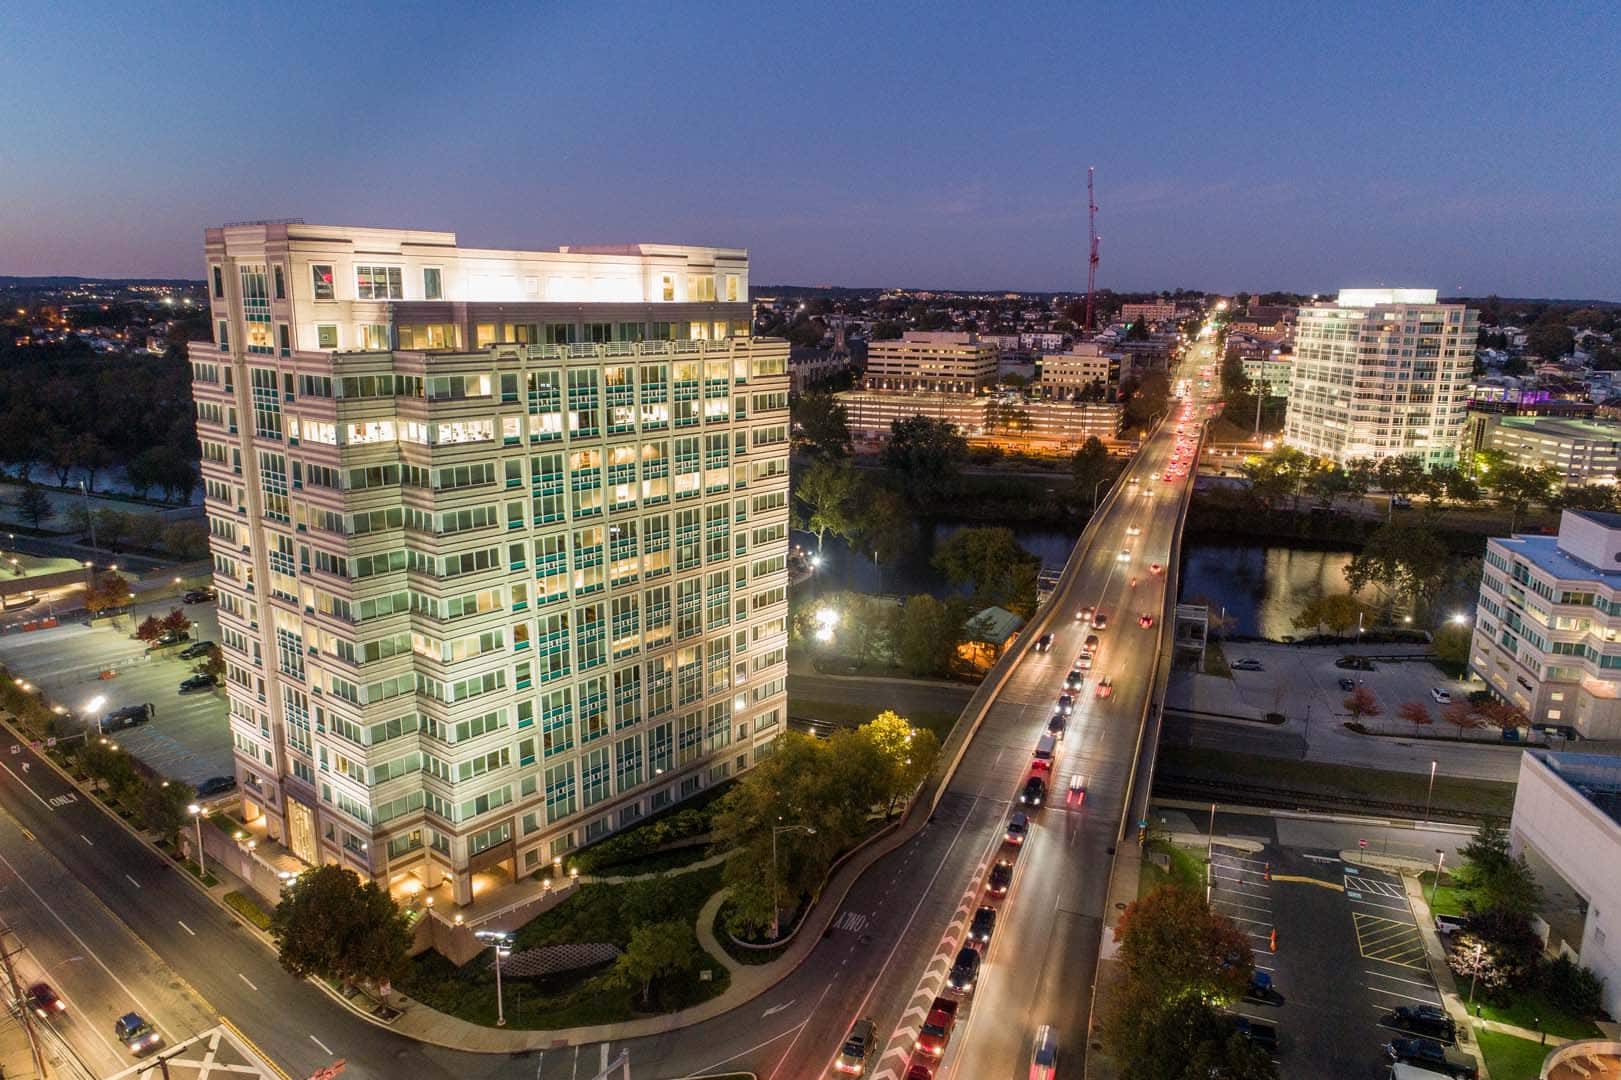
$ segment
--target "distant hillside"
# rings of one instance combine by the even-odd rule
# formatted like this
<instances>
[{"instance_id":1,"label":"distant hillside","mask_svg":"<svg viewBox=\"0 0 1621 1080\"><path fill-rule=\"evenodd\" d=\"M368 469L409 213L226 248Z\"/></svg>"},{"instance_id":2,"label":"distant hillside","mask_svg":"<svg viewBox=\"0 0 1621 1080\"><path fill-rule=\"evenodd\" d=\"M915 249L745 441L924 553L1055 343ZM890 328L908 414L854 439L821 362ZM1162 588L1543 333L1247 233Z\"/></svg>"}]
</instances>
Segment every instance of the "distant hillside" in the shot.
<instances>
[{"instance_id":1,"label":"distant hillside","mask_svg":"<svg viewBox=\"0 0 1621 1080\"><path fill-rule=\"evenodd\" d=\"M200 279L85 277L75 276L28 276L0 275L0 288L20 287L41 288L63 288L89 284L101 284L127 286L134 285L201 286L205 283Z\"/></svg>"}]
</instances>

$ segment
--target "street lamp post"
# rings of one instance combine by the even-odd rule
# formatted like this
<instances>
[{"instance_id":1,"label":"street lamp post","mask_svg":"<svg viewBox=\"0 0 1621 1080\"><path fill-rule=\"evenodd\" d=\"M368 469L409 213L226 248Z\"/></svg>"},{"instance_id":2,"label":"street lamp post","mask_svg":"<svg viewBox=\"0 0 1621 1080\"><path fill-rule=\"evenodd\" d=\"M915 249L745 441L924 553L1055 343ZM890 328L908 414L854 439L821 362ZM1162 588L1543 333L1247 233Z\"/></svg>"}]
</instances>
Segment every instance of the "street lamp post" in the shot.
<instances>
[{"instance_id":1,"label":"street lamp post","mask_svg":"<svg viewBox=\"0 0 1621 1080\"><path fill-rule=\"evenodd\" d=\"M1106 482L1110 478L1103 478L1095 483L1091 502L1094 512L1098 504L1098 490L1101 485Z\"/></svg>"},{"instance_id":2,"label":"street lamp post","mask_svg":"<svg viewBox=\"0 0 1621 1080\"><path fill-rule=\"evenodd\" d=\"M206 868L204 858L202 832L203 807L196 803L187 806L188 811L193 817L196 827L197 848L196 855L200 880L206 880Z\"/></svg>"},{"instance_id":3,"label":"street lamp post","mask_svg":"<svg viewBox=\"0 0 1621 1080\"><path fill-rule=\"evenodd\" d=\"M1437 767L1437 761L1432 760L1426 801L1426 809L1424 819L1427 823L1430 819L1430 813L1433 795L1433 790Z\"/></svg>"},{"instance_id":4,"label":"street lamp post","mask_svg":"<svg viewBox=\"0 0 1621 1080\"><path fill-rule=\"evenodd\" d=\"M1429 900L1430 905L1433 907L1436 893L1443 870L1444 864L1444 850L1437 849L1438 858L1435 878L1432 884L1432 888Z\"/></svg>"},{"instance_id":5,"label":"street lamp post","mask_svg":"<svg viewBox=\"0 0 1621 1080\"><path fill-rule=\"evenodd\" d=\"M99 547L96 537L93 513L91 510L86 486L83 480L79 480L79 485L85 506L93 550L99 557Z\"/></svg>"},{"instance_id":6,"label":"street lamp post","mask_svg":"<svg viewBox=\"0 0 1621 1080\"><path fill-rule=\"evenodd\" d=\"M1482 960L1483 950L1483 941L1477 940L1475 946L1473 962L1471 966L1471 978L1470 993L1468 1001L1469 1007L1473 1006L1475 992L1479 969Z\"/></svg>"},{"instance_id":7,"label":"street lamp post","mask_svg":"<svg viewBox=\"0 0 1621 1080\"><path fill-rule=\"evenodd\" d=\"M510 955L511 933L502 931L475 931L475 936L493 946L495 954L495 971L498 1015L496 1025L502 1027L506 1025L504 1014L504 1001L502 985L501 964L503 958Z\"/></svg>"},{"instance_id":8,"label":"street lamp post","mask_svg":"<svg viewBox=\"0 0 1621 1080\"><path fill-rule=\"evenodd\" d=\"M778 900L777 859L777 838L780 833L802 831L809 835L815 835L816 831L814 827L800 824L772 826L771 892L773 904L772 921L772 940L776 941L780 934L780 904Z\"/></svg>"}]
</instances>

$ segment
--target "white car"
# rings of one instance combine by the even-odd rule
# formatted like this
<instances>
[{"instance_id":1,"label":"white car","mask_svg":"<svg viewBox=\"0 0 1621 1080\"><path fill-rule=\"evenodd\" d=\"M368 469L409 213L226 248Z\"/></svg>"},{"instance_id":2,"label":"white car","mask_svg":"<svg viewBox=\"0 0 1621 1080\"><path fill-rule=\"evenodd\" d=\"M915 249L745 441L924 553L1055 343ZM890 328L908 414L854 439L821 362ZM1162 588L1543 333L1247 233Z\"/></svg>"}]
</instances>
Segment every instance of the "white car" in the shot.
<instances>
[{"instance_id":1,"label":"white car","mask_svg":"<svg viewBox=\"0 0 1621 1080\"><path fill-rule=\"evenodd\" d=\"M1117 558L1120 563L1129 562L1131 557L1131 552L1129 548L1121 550Z\"/></svg>"},{"instance_id":2,"label":"white car","mask_svg":"<svg viewBox=\"0 0 1621 1080\"><path fill-rule=\"evenodd\" d=\"M1136 536L1140 535L1140 527L1133 525L1127 527L1126 534L1129 536Z\"/></svg>"},{"instance_id":3,"label":"white car","mask_svg":"<svg viewBox=\"0 0 1621 1080\"><path fill-rule=\"evenodd\" d=\"M1439 704L1446 705L1451 703L1452 699L1450 692L1443 688L1436 687L1431 689L1430 694L1433 700Z\"/></svg>"}]
</instances>

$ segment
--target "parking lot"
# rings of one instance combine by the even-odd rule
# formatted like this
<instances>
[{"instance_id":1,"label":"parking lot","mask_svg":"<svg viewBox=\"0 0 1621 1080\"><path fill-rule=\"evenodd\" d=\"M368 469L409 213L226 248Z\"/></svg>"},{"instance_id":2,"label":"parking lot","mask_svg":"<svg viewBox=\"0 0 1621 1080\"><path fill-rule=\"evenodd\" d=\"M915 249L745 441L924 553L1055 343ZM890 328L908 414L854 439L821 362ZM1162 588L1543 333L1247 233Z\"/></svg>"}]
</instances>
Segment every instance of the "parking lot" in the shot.
<instances>
[{"instance_id":1,"label":"parking lot","mask_svg":"<svg viewBox=\"0 0 1621 1080\"><path fill-rule=\"evenodd\" d=\"M1250 939L1258 972L1271 976L1276 998L1250 997L1233 1005L1234 1012L1277 1029L1279 1075L1384 1080L1390 1065L1381 1048L1391 1039L1407 1034L1384 1025L1382 1019L1399 1006L1439 1005L1442 999L1429 973L1424 948L1399 875L1343 862L1340 851L1357 849L1359 826L1223 813L1217 816L1212 854L1212 908L1232 919ZM1407 834L1415 851L1436 843L1451 847L1461 836L1390 830ZM1158 817L1167 828L1204 832L1204 816L1179 818L1174 813ZM1365 829L1371 838L1370 851L1394 845ZM1224 846L1222 836L1251 842ZM1272 949L1272 930L1277 932L1275 953Z\"/></svg>"},{"instance_id":2,"label":"parking lot","mask_svg":"<svg viewBox=\"0 0 1621 1080\"><path fill-rule=\"evenodd\" d=\"M77 717L98 696L106 699L102 711L132 704L151 703L155 708L152 722L117 733L119 744L166 777L193 783L234 772L223 690L181 694L177 688L197 662L178 659L176 647L151 653L133 637L127 621L123 627L69 623L53 629L0 635L0 659L14 675L29 680ZM183 606L194 621L191 639L219 641L218 626L212 603ZM178 601L166 599L136 605L134 621L167 613Z\"/></svg>"}]
</instances>

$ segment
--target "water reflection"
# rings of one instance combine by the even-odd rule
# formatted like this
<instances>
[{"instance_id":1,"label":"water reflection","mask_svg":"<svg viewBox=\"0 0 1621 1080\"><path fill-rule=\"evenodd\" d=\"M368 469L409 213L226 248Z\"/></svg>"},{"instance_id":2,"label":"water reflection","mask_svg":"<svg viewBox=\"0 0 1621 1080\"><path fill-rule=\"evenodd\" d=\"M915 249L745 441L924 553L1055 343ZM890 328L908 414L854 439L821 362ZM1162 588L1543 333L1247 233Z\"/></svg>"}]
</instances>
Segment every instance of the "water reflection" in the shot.
<instances>
[{"instance_id":1,"label":"water reflection","mask_svg":"<svg viewBox=\"0 0 1621 1080\"><path fill-rule=\"evenodd\" d=\"M896 559L875 565L871 551L853 551L846 542L829 537L822 546L822 565L817 572L819 591L845 589L906 595L926 592L942 598L953 591L943 576L930 564L937 546L969 525L955 522L937 522L917 528L913 545ZM1018 543L1048 566L1060 567L1065 563L1078 536L1051 529L1016 529L1012 530ZM792 542L813 553L817 548L814 535L795 531L791 537Z\"/></svg>"},{"instance_id":2,"label":"water reflection","mask_svg":"<svg viewBox=\"0 0 1621 1080\"><path fill-rule=\"evenodd\" d=\"M1263 637L1278 640L1309 634L1295 628L1291 622L1305 604L1326 593L1345 592L1344 568L1351 560L1353 552L1288 547L1189 543L1185 547L1180 582L1180 599L1185 602L1208 601L1214 615L1224 607L1231 635ZM1370 591L1359 595L1370 604L1377 600Z\"/></svg>"}]
</instances>

